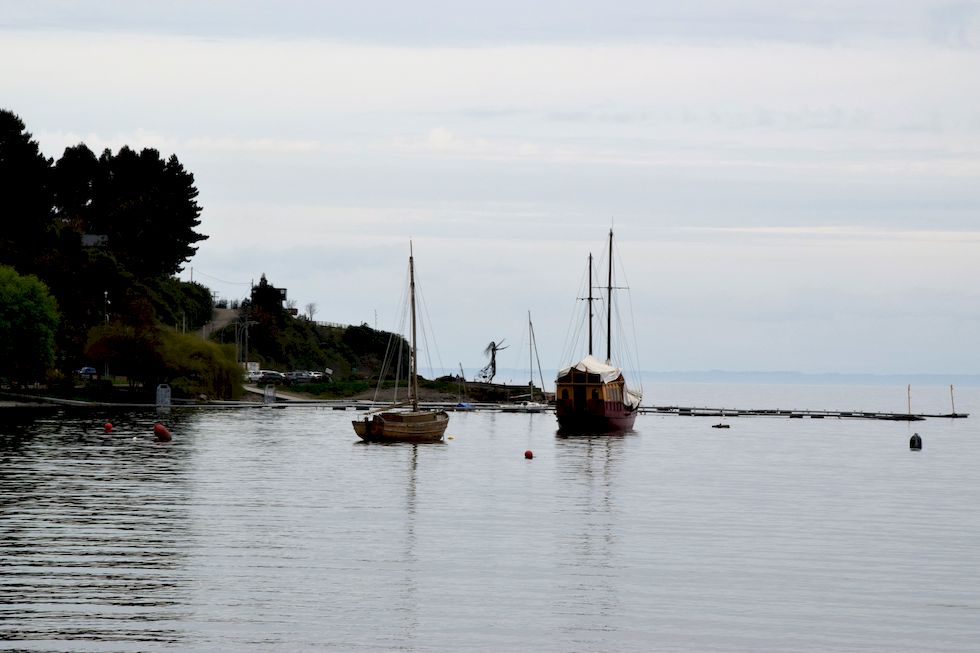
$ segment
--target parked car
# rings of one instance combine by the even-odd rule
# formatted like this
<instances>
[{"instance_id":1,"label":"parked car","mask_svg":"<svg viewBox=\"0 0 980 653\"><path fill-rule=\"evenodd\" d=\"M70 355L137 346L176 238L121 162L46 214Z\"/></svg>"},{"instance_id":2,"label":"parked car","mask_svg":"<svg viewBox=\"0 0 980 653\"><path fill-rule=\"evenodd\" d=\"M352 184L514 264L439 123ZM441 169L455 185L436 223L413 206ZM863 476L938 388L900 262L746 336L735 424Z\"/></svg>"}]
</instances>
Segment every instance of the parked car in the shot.
<instances>
[{"instance_id":1,"label":"parked car","mask_svg":"<svg viewBox=\"0 0 980 653\"><path fill-rule=\"evenodd\" d=\"M258 383L271 384L285 384L287 381L285 374L272 370L259 370L259 376Z\"/></svg>"},{"instance_id":2,"label":"parked car","mask_svg":"<svg viewBox=\"0 0 980 653\"><path fill-rule=\"evenodd\" d=\"M90 380L97 377L97 372L96 368L90 366L86 366L79 369L76 373L83 379Z\"/></svg>"},{"instance_id":3,"label":"parked car","mask_svg":"<svg viewBox=\"0 0 980 653\"><path fill-rule=\"evenodd\" d=\"M261 380L262 370L252 370L246 372L246 380L253 383Z\"/></svg>"},{"instance_id":4,"label":"parked car","mask_svg":"<svg viewBox=\"0 0 980 653\"><path fill-rule=\"evenodd\" d=\"M313 380L310 372L301 370L295 370L285 374L286 379L291 383L307 383Z\"/></svg>"}]
</instances>

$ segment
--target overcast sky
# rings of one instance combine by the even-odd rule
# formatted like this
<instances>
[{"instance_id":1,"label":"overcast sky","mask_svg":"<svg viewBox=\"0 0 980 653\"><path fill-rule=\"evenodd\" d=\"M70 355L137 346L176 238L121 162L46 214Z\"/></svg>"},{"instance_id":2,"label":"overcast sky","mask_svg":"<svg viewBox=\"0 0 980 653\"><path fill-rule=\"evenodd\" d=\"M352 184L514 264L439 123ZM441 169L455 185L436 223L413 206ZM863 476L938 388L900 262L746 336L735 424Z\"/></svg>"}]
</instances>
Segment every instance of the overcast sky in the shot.
<instances>
[{"instance_id":1,"label":"overcast sky","mask_svg":"<svg viewBox=\"0 0 980 653\"><path fill-rule=\"evenodd\" d=\"M317 320L395 328L410 238L435 343L432 362L449 370L481 367L486 343L506 339L501 365L526 366L526 321L531 311L542 366L555 369L584 352L564 352L588 255L600 256L611 224L632 300L639 366L648 370L794 370L806 372L980 373L980 2L909 0L615 2L281 1L166 2L5 0L0 15L0 106L17 112L49 158L82 141L93 149L148 146L178 157L195 178L203 211L200 231L209 236L183 273L229 299L242 298L263 273L301 308L315 302Z\"/></svg>"}]
</instances>

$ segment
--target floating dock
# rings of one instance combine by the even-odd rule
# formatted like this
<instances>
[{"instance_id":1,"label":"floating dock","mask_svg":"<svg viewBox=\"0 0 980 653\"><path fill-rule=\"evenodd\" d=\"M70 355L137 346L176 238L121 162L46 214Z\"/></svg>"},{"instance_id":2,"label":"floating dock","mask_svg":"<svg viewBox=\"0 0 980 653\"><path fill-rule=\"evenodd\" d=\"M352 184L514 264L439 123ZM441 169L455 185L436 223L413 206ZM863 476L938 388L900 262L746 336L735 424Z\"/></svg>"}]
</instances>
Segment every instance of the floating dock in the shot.
<instances>
[{"instance_id":1,"label":"floating dock","mask_svg":"<svg viewBox=\"0 0 980 653\"><path fill-rule=\"evenodd\" d=\"M927 414L879 412L865 411L804 410L778 409L745 409L673 406L641 406L640 410L641 414L672 414L681 416L704 417L769 417L823 419L868 419L894 421L919 421L929 418L967 418L969 413Z\"/></svg>"}]
</instances>

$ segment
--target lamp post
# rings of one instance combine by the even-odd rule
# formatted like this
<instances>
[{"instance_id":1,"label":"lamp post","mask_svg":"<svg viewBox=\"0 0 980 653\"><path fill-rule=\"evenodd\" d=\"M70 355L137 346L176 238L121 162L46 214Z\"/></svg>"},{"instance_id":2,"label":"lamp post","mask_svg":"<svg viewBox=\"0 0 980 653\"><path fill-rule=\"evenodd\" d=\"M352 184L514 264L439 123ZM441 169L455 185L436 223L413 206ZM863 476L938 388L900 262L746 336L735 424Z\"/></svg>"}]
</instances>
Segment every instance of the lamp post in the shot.
<instances>
[{"instance_id":1,"label":"lamp post","mask_svg":"<svg viewBox=\"0 0 980 653\"><path fill-rule=\"evenodd\" d=\"M247 365L248 359L248 327L256 323L256 321L240 318L236 325L236 343L237 357L239 361Z\"/></svg>"},{"instance_id":2,"label":"lamp post","mask_svg":"<svg viewBox=\"0 0 980 653\"><path fill-rule=\"evenodd\" d=\"M104 315L105 325L108 326L109 322L108 305L109 307L108 292L107 289L104 293ZM108 368L108 363L106 360L104 367L104 378L108 378L109 373Z\"/></svg>"}]
</instances>

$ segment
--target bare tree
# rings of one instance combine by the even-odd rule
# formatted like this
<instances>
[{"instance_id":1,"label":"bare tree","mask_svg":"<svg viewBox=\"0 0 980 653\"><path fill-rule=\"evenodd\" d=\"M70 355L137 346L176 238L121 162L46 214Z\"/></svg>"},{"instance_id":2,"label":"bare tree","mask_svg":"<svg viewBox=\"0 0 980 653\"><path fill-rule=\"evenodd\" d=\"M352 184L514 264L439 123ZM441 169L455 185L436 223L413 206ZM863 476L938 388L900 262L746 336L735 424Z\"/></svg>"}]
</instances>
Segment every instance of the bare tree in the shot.
<instances>
[{"instance_id":1,"label":"bare tree","mask_svg":"<svg viewBox=\"0 0 980 653\"><path fill-rule=\"evenodd\" d=\"M305 313L307 317L312 322L317 311L317 303L311 302L305 305Z\"/></svg>"}]
</instances>

